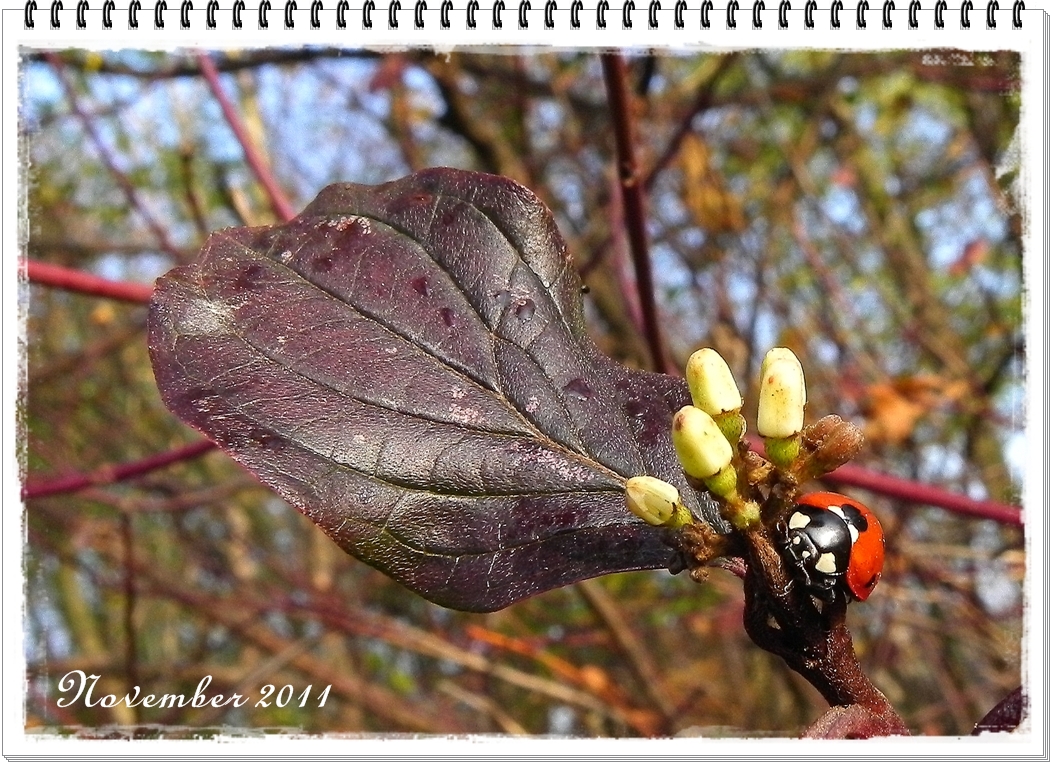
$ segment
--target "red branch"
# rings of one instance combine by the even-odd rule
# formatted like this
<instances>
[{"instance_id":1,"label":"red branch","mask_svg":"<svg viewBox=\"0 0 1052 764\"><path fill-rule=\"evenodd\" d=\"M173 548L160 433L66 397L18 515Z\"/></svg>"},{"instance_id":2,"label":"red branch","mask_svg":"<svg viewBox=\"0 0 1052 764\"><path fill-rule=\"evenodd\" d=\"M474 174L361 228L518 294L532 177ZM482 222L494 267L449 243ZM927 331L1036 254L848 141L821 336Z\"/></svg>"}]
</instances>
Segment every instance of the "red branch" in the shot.
<instances>
[{"instance_id":1,"label":"red branch","mask_svg":"<svg viewBox=\"0 0 1052 764\"><path fill-rule=\"evenodd\" d=\"M162 468L178 462L189 460L212 450L216 446L212 441L205 439L173 450L151 456L138 461L112 465L105 465L88 474L78 473L51 479L37 481L23 485L22 496L23 500L58 494L72 493L88 487L124 481Z\"/></svg>"},{"instance_id":2,"label":"red branch","mask_svg":"<svg viewBox=\"0 0 1052 764\"><path fill-rule=\"evenodd\" d=\"M200 68L229 125L234 133L244 152L246 161L266 192L276 215L285 223L295 217L295 212L254 143L249 136L242 119L221 87L217 70L214 63L206 53L198 53L197 58Z\"/></svg>"},{"instance_id":3,"label":"red branch","mask_svg":"<svg viewBox=\"0 0 1052 764\"><path fill-rule=\"evenodd\" d=\"M916 503L939 507L956 513L1019 526L1023 525L1022 510L1018 507L993 501L973 499L967 496L922 483L899 478L854 465L845 465L823 477L833 482L869 490L881 495Z\"/></svg>"},{"instance_id":4,"label":"red branch","mask_svg":"<svg viewBox=\"0 0 1052 764\"><path fill-rule=\"evenodd\" d=\"M635 141L624 59L617 52L601 54L601 59L614 129L618 160L618 168L624 215L636 277L638 294L643 316L644 332L651 354L654 368L659 371L671 370L659 325L652 272L648 251L645 227L646 220L644 194L640 172L634 149Z\"/></svg>"},{"instance_id":5,"label":"red branch","mask_svg":"<svg viewBox=\"0 0 1052 764\"><path fill-rule=\"evenodd\" d=\"M27 280L31 282L80 293L128 302L144 304L149 302L154 288L145 284L107 280L85 272L56 265L32 260L23 260Z\"/></svg>"}]
</instances>

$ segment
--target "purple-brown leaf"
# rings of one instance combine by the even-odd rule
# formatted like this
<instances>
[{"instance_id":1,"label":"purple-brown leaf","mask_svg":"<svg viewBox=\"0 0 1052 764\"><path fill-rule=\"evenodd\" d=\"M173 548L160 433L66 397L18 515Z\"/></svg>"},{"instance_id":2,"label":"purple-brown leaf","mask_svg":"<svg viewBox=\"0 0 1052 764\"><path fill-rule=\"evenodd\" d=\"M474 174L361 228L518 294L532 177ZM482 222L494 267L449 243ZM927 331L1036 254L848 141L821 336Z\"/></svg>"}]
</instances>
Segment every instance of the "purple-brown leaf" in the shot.
<instances>
[{"instance_id":1,"label":"purple-brown leaf","mask_svg":"<svg viewBox=\"0 0 1052 764\"><path fill-rule=\"evenodd\" d=\"M220 230L208 239L196 264L175 269L159 280L150 313L150 347L156 379L166 404L323 528L342 548L438 604L468 610L494 610L541 591L606 573L676 564L660 530L645 525L624 508L624 478L653 474L677 485L695 515L719 524L712 502L686 486L668 436L672 413L690 400L682 380L622 367L600 354L585 333L578 277L548 209L528 190L504 178L441 168L375 187L347 184L329 186L295 219L282 226Z\"/></svg>"},{"instance_id":2,"label":"purple-brown leaf","mask_svg":"<svg viewBox=\"0 0 1052 764\"><path fill-rule=\"evenodd\" d=\"M1011 732L1016 730L1020 725L1027 706L1027 698L1021 686L1011 692L989 711L976 725L972 734L977 735L987 732Z\"/></svg>"}]
</instances>

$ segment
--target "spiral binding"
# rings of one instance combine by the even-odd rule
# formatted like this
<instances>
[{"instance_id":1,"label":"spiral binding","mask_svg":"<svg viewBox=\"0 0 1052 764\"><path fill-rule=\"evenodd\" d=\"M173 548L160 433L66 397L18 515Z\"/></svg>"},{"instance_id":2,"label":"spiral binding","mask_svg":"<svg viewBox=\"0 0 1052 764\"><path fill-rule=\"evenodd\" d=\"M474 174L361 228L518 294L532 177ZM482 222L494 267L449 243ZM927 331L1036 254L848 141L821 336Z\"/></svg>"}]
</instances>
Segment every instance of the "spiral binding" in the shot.
<instances>
[{"instance_id":1,"label":"spiral binding","mask_svg":"<svg viewBox=\"0 0 1052 764\"><path fill-rule=\"evenodd\" d=\"M510 12L520 31L539 21L545 31L554 29L560 7L568 9L570 30L578 30L587 25L586 16L591 13L596 30L605 30L618 13L609 0L597 0L593 7L586 7L583 0L540 0L518 0L517 6L504 0L492 0L487 14L478 0L469 0L459 7L451 0L429 0L439 10L438 30L448 30L458 23L470 31L478 28L486 14L492 29L502 30ZM251 17L261 31L269 29L275 13L280 13L284 29L296 28L299 0L286 0L282 5L263 0L252 10L241 0L234 0L231 6L223 8L218 0L195 0L205 8L204 29L216 30L225 14L233 30L241 30ZM173 10L178 12L177 24L180 30L192 29L194 0L183 0L169 8L168 0L155 0L144 10L142 0L131 0L126 8L119 9L113 0L101 1L101 30L113 30L123 14L128 30L138 30L145 11L155 29L164 30ZM355 7L347 0L301 0L309 11L307 23L311 30L321 29L327 19L334 19L337 30L347 29L353 12L358 14L362 30L369 30L385 15L375 0L359 0L362 5ZM672 27L681 31L692 25L694 29L710 30L716 26L717 13L713 1L663 0L672 10ZM407 19L402 0L379 0L386 3L387 29L398 30L401 23L410 23L413 30L428 30L428 0L414 0L411 22ZM736 30L742 13L748 13L752 29L763 30L768 6L764 0L753 0L751 7L743 7L738 0L727 0L723 19L726 30ZM907 7L907 29L920 29L922 14L931 13L934 30L946 30L950 11L946 0L935 0L934 6L924 10L921 0L909 0ZM814 30L822 12L827 12L830 29L838 30L848 16L843 0L833 0L828 9L820 9L816 0L804 0L803 5L804 28ZM637 22L642 23L637 0L620 0L620 22L622 29L631 30ZM793 0L771 1L777 30L789 30ZM77 0L73 9L75 29L87 30L92 0ZM661 29L662 0L648 0L645 19L647 30ZM869 0L858 0L854 13L855 28L865 30L873 17ZM958 22L961 30L970 30L975 9L973 0L961 0ZM892 30L896 0L885 0L879 9L881 29ZM50 1L50 30L61 30L65 6L63 0ZM36 29L36 16L41 7L37 0L26 0L24 7L24 29ZM985 28L996 30L999 0L988 0L985 10ZM1014 0L1011 7L1011 29L1021 29L1025 0Z\"/></svg>"}]
</instances>

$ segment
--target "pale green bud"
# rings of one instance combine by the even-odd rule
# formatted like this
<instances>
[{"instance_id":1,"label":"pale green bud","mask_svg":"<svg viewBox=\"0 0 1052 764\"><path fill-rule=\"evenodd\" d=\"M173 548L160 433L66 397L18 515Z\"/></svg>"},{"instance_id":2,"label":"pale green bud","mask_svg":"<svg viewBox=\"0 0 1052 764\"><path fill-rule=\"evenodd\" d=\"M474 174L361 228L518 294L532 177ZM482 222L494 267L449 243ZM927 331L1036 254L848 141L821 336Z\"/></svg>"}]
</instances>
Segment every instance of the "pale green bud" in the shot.
<instances>
[{"instance_id":1,"label":"pale green bud","mask_svg":"<svg viewBox=\"0 0 1052 764\"><path fill-rule=\"evenodd\" d=\"M788 469L800 453L802 439L800 434L786 438L765 438L765 445L766 454L771 463L783 469Z\"/></svg>"},{"instance_id":2,"label":"pale green bud","mask_svg":"<svg viewBox=\"0 0 1052 764\"><path fill-rule=\"evenodd\" d=\"M673 419L672 438L677 455L685 472L692 477L703 480L717 474L733 460L733 450L727 439L709 414L694 406L685 406L677 412Z\"/></svg>"},{"instance_id":3,"label":"pale green bud","mask_svg":"<svg viewBox=\"0 0 1052 764\"><path fill-rule=\"evenodd\" d=\"M626 502L629 510L649 524L654 526L671 525L684 525L684 520L689 521L689 512L680 502L680 495L676 487L660 479L650 476L635 476L626 481Z\"/></svg>"},{"instance_id":4,"label":"pale green bud","mask_svg":"<svg viewBox=\"0 0 1052 764\"><path fill-rule=\"evenodd\" d=\"M775 348L768 353L763 362L758 405L757 428L760 435L766 438L788 438L800 432L803 427L806 394L802 367L794 354L786 348Z\"/></svg>"},{"instance_id":5,"label":"pale green bud","mask_svg":"<svg viewBox=\"0 0 1052 764\"><path fill-rule=\"evenodd\" d=\"M714 416L714 420L717 424L729 442L733 445L737 444L743 437L746 427L745 419L739 412L731 411Z\"/></svg>"},{"instance_id":6,"label":"pale green bud","mask_svg":"<svg viewBox=\"0 0 1052 764\"><path fill-rule=\"evenodd\" d=\"M737 483L737 471L729 464L714 475L703 480L706 487L713 495L729 500L738 498Z\"/></svg>"},{"instance_id":7,"label":"pale green bud","mask_svg":"<svg viewBox=\"0 0 1052 764\"><path fill-rule=\"evenodd\" d=\"M686 377L694 406L713 417L726 412L741 410L743 400L729 367L724 359L713 348L702 348L691 355L686 366Z\"/></svg>"}]
</instances>

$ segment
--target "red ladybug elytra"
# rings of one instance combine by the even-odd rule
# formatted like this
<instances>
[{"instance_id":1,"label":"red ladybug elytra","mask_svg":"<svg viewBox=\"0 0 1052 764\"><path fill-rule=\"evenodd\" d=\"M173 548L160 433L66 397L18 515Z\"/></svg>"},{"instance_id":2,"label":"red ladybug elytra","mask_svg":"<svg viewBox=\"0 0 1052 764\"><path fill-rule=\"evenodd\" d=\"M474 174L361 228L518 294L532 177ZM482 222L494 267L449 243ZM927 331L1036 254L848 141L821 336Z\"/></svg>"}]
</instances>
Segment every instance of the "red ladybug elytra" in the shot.
<instances>
[{"instance_id":1,"label":"red ladybug elytra","mask_svg":"<svg viewBox=\"0 0 1052 764\"><path fill-rule=\"evenodd\" d=\"M875 515L863 504L847 496L830 492L816 492L801 497L787 520L779 525L784 556L810 591L824 601L832 601L841 592L861 601L868 598L879 580L884 562L885 542L881 526Z\"/></svg>"}]
</instances>

